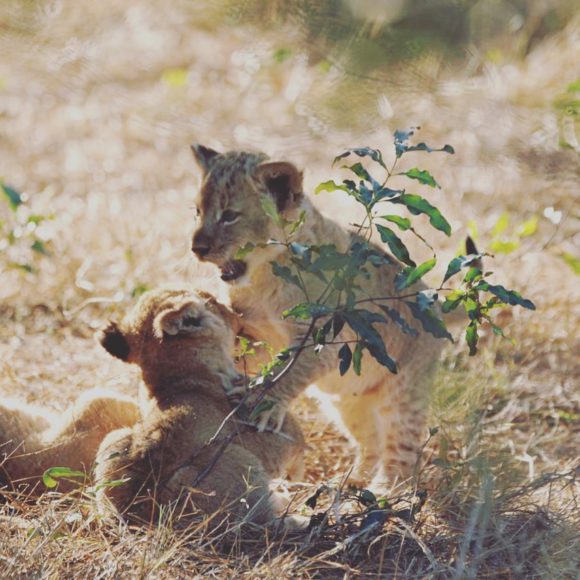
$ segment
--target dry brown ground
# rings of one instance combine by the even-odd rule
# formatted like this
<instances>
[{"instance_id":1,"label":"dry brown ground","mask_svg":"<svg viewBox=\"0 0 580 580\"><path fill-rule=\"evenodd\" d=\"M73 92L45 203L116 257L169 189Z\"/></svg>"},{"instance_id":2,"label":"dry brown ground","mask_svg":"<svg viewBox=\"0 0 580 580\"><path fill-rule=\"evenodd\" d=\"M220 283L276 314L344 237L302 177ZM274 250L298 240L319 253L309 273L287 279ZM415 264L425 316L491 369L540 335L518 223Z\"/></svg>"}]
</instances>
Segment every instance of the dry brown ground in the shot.
<instances>
[{"instance_id":1,"label":"dry brown ground","mask_svg":"<svg viewBox=\"0 0 580 580\"><path fill-rule=\"evenodd\" d=\"M455 253L469 221L476 220L482 248L492 241L492 227L503 212L509 212L512 228L536 215L540 226L514 253L498 256L492 266L500 280L534 300L539 308L533 314L516 309L502 320L514 343L487 337L481 356L468 361L461 343L447 351L438 382L431 424L440 428L424 451L429 463L416 488L427 493L427 502L415 518L392 516L381 531L358 535L362 507L350 502L308 537L290 541L273 540L251 529L217 538L204 527L175 533L162 525L151 531L132 530L93 517L90 496L47 496L33 505L9 496L0 510L0 573L4 577L359 577L576 577L580 566L578 464L580 409L578 354L579 282L561 256L578 250L578 122L556 106L579 76L580 22L573 19L565 30L544 40L521 62L485 65L479 75L447 74L426 88L405 89L371 80L345 78L341 71L312 63L300 52L303 40L294 28L276 34L230 23L219 10L220 3L143 1L30 2L6 0L0 9L0 178L27 196L31 212L51 217L36 233L49 250L49 257L30 254L25 237L8 247L5 231L0 235L0 392L60 409L85 389L100 385L134 393L137 377L94 345L92 330L114 312L123 311L141 289L170 281L219 289L214 271L194 265L187 248L196 178L188 146L192 140L221 148L248 147L288 158L305 168L308 188L331 176L330 160L345 147L371 145L390 150L392 130L421 124L421 138L437 144L452 143L457 155L416 160L434 173L444 188L431 199L450 218L456 233L450 242L435 238L444 259ZM337 487L353 460L345 441L306 398L298 404L298 412L310 429L307 480L292 504L306 515L314 513L302 501L324 483ZM346 223L353 219L350 204L327 195L316 200ZM543 215L550 206L563 214L557 226ZM36 274L8 267L14 261L35 265ZM289 45L291 57L279 63L271 55ZM315 511L323 512L335 492L324 495ZM1 216L12 220L6 206ZM409 490L393 490L395 498Z\"/></svg>"}]
</instances>

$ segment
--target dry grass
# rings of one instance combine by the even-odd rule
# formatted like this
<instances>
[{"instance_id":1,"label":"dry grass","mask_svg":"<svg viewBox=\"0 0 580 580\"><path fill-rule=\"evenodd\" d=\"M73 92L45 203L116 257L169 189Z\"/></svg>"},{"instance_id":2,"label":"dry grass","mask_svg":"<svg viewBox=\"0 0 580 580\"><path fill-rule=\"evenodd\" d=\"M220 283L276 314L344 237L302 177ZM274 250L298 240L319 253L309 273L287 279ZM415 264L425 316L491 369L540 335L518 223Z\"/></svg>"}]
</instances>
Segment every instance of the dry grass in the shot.
<instances>
[{"instance_id":1,"label":"dry grass","mask_svg":"<svg viewBox=\"0 0 580 580\"><path fill-rule=\"evenodd\" d=\"M492 265L499 278L537 302L535 314L516 310L502 320L514 343L485 336L481 356L468 361L461 343L447 351L439 377L430 425L440 429L424 447L427 461L414 487L393 488L385 523L360 530L366 510L341 483L353 460L347 444L306 397L296 408L310 430L306 483L293 489L292 509L307 515L320 514L307 537L283 538L252 528L211 531L203 517L192 529L171 531L169 521L147 531L96 518L88 490L69 495L48 494L36 502L4 493L1 506L0 567L1 577L334 577L575 578L580 568L580 510L578 504L578 462L580 410L577 327L580 319L577 280L560 255L577 251L578 148L575 121L555 106L576 79L580 29L577 17L560 32L543 40L522 60L493 65L474 52L480 73L470 77L464 69L443 72L425 87L350 78L302 57L303 38L291 27L278 34L229 24L218 3L140 1L59 3L6 0L0 14L0 177L19 191L28 193L31 212L53 217L36 232L51 256L36 256L21 239L0 253L0 392L61 409L82 390L98 385L134 393L138 377L93 345L92 330L111 314L122 312L141 289L172 281L221 291L213 270L194 265L187 248L195 181L188 145L193 140L217 147L249 147L288 157L305 167L308 188L329 177L330 159L344 147L369 144L388 150L393 129L421 124L426 142L452 143L458 154L445 159L429 157L422 162L445 187L431 198L451 219L456 235L449 243L438 239L444 259L455 252L469 220L477 220L481 245L490 244L493 224L507 210L514 226L537 214L539 230L510 255L499 255ZM321 196L316 203L333 209L345 223L352 219L348 203ZM328 485L314 511L303 503L322 485ZM564 214L558 226L542 216L548 206ZM290 58L278 63L271 56L280 47L292 47ZM12 260L36 266L32 274L8 267ZM414 490L427 500L416 514ZM1 219L14 219L4 206Z\"/></svg>"}]
</instances>

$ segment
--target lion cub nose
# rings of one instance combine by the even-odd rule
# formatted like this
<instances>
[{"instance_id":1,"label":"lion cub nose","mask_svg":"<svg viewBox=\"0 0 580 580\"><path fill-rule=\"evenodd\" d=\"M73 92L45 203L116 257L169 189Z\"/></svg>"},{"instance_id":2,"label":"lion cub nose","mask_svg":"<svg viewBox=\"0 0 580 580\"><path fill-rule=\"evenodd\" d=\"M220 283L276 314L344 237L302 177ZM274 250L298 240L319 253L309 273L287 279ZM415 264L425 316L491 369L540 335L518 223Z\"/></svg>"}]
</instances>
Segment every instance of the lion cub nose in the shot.
<instances>
[{"instance_id":1,"label":"lion cub nose","mask_svg":"<svg viewBox=\"0 0 580 580\"><path fill-rule=\"evenodd\" d=\"M191 248L193 253L200 258L204 257L208 254L210 250L210 246L206 244L202 243L196 243L195 240L192 244L192 248Z\"/></svg>"}]
</instances>

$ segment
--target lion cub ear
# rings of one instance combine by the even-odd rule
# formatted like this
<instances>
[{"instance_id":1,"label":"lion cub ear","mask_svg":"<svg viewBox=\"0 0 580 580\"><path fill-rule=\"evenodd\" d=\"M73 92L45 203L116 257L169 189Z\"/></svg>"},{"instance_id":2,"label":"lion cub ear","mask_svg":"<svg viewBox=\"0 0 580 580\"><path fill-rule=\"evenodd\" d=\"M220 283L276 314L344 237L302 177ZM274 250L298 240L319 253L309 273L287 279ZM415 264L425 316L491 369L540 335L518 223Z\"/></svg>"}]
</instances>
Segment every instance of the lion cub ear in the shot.
<instances>
[{"instance_id":1,"label":"lion cub ear","mask_svg":"<svg viewBox=\"0 0 580 580\"><path fill-rule=\"evenodd\" d=\"M303 197L302 185L303 175L292 163L286 162L265 162L258 165L256 171L256 175L264 184L276 202L278 211L281 212L297 207L300 203Z\"/></svg>"},{"instance_id":2,"label":"lion cub ear","mask_svg":"<svg viewBox=\"0 0 580 580\"><path fill-rule=\"evenodd\" d=\"M191 148L194 158L198 165L204 175L208 173L210 165L212 161L215 157L219 155L217 151L199 144L192 144Z\"/></svg>"},{"instance_id":3,"label":"lion cub ear","mask_svg":"<svg viewBox=\"0 0 580 580\"><path fill-rule=\"evenodd\" d=\"M125 336L119 328L116 322L110 321L107 326L96 334L96 337L99 343L112 355L124 361L127 361L129 356L130 348L129 344Z\"/></svg>"},{"instance_id":4,"label":"lion cub ear","mask_svg":"<svg viewBox=\"0 0 580 580\"><path fill-rule=\"evenodd\" d=\"M220 302L210 293L203 291L197 291L197 293L204 301L207 308L220 316L229 327L233 329L234 334L238 334L242 327L242 323L241 316Z\"/></svg>"},{"instance_id":5,"label":"lion cub ear","mask_svg":"<svg viewBox=\"0 0 580 580\"><path fill-rule=\"evenodd\" d=\"M156 316L153 325L155 334L159 339L166 335L174 336L179 335L194 334L200 331L203 326L203 317L194 303L190 303L182 306L180 308L162 312Z\"/></svg>"}]
</instances>

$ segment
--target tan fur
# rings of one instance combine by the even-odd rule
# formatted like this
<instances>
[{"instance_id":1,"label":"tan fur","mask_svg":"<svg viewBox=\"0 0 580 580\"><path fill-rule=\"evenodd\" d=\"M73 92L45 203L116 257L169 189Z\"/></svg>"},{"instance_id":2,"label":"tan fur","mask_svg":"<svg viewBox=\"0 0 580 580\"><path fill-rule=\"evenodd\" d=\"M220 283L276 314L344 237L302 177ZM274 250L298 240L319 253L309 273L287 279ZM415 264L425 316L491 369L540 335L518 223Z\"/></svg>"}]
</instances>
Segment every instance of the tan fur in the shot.
<instances>
[{"instance_id":1,"label":"tan fur","mask_svg":"<svg viewBox=\"0 0 580 580\"><path fill-rule=\"evenodd\" d=\"M133 425L139 416L139 407L131 400L113 393L95 389L86 393L74 404L62 414L14 400L4 400L0 406L0 483L10 489L32 494L37 494L47 490L41 483L43 472L52 467L64 467L88 473L93 465L98 448L106 434L113 430ZM59 479L58 491L68 491L77 487L81 479L70 481Z\"/></svg>"},{"instance_id":2,"label":"tan fur","mask_svg":"<svg viewBox=\"0 0 580 580\"><path fill-rule=\"evenodd\" d=\"M146 293L120 324L111 323L100 335L101 342L112 354L140 366L148 399L142 420L131 428L113 432L106 437L98 453L96 474L97 484L102 486L99 498L102 506L113 505L117 511L141 522L157 520L162 506L172 505L182 515L187 513L189 501L206 512L213 513L223 509L237 517L264 524L273 520L277 512L276 497L269 488L271 478L280 476L293 463L299 468L302 456L303 436L295 420L288 416L280 433L258 433L255 428L242 425L235 419L230 419L216 442L207 444L232 409L225 392L231 390L239 377L231 354L237 317L209 296L181 290L160 290ZM232 432L237 435L196 489L192 488L197 478L212 460L222 440ZM121 486L108 486L106 482L126 480Z\"/></svg>"},{"instance_id":3,"label":"tan fur","mask_svg":"<svg viewBox=\"0 0 580 580\"><path fill-rule=\"evenodd\" d=\"M302 353L291 371L276 386L270 395L278 404L274 412L263 416L261 423L280 421L289 402L313 382L325 393L332 395L342 426L359 448L355 477L366 484L373 478L375 487L395 478L406 478L412 473L420 446L425 437L424 429L434 372L443 342L422 331L403 301L391 300L388 305L397 310L418 333L417 337L405 334L393 323L375 325L383 338L389 353L397 362L400 372L395 376L365 353L362 376L357 377L351 369L344 377L339 376L337 354L340 345L327 345L318 356L311 349ZM195 145L192 149L204 175L198 202L198 222L193 236L192 251L200 258L214 263L227 273L237 249L250 242L260 244L272 238L281 239L282 234L263 209L263 199L273 200L281 214L289 220L294 220L304 211L306 215L305 225L295 234L294 241L304 244L333 244L341 251L346 251L356 238L319 212L302 192L302 174L289 162L265 162L265 156L240 152L220 153ZM232 307L243 316L245 334L268 343L276 349L299 344L308 326L304 321L281 320L282 311L306 300L299 288L273 275L270 261L291 267L285 248L274 245L256 248L244 258L246 273L228 283ZM370 279L364 281L358 298L396 296L393 279L401 267L394 258L391 265L369 268ZM319 297L325 284L315 277L304 275L310 299ZM337 339L346 341L357 338L353 332L345 328ZM419 283L405 293L425 288ZM337 298L336 293L328 298L330 304ZM363 306L373 310L370 302Z\"/></svg>"}]
</instances>

